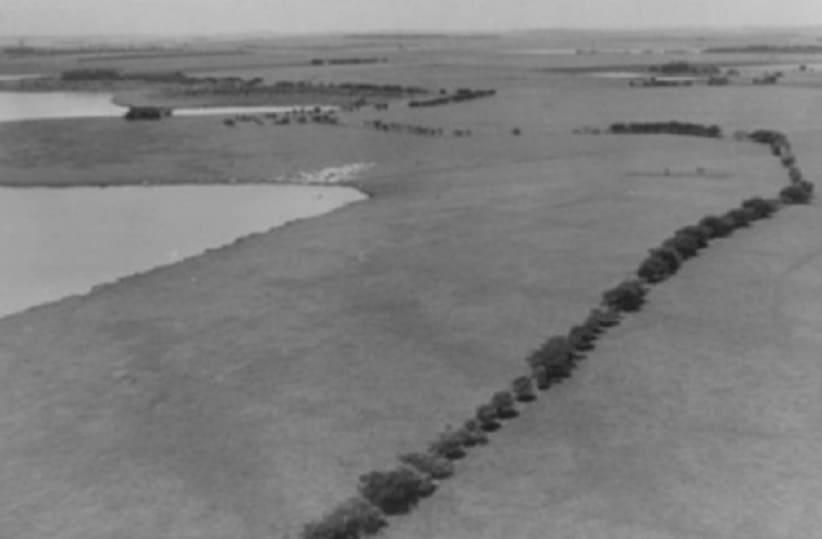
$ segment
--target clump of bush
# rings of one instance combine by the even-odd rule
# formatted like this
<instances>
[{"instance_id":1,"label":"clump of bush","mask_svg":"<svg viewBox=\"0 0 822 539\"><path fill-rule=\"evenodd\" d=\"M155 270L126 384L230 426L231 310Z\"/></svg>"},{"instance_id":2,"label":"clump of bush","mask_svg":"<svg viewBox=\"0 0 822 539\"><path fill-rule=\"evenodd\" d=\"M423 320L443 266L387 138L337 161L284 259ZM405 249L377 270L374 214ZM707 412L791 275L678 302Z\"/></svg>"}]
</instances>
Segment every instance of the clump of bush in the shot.
<instances>
[{"instance_id":1,"label":"clump of bush","mask_svg":"<svg viewBox=\"0 0 822 539\"><path fill-rule=\"evenodd\" d=\"M513 380L512 385L512 392L516 400L522 402L529 402L536 399L536 395L534 389L533 379L528 376L520 376Z\"/></svg>"},{"instance_id":2,"label":"clump of bush","mask_svg":"<svg viewBox=\"0 0 822 539\"><path fill-rule=\"evenodd\" d=\"M495 408L497 417L501 419L510 419L516 417L518 413L515 406L515 401L511 392L507 391L499 391L492 396L491 405Z\"/></svg>"},{"instance_id":3,"label":"clump of bush","mask_svg":"<svg viewBox=\"0 0 822 539\"><path fill-rule=\"evenodd\" d=\"M734 228L739 228L748 227L752 221L756 219L756 215L752 210L745 208L736 208L727 212L723 217L728 219L732 223Z\"/></svg>"},{"instance_id":4,"label":"clump of bush","mask_svg":"<svg viewBox=\"0 0 822 539\"><path fill-rule=\"evenodd\" d=\"M429 453L450 460L456 460L465 457L463 432L457 431L450 429L443 433L429 446Z\"/></svg>"},{"instance_id":5,"label":"clump of bush","mask_svg":"<svg viewBox=\"0 0 822 539\"><path fill-rule=\"evenodd\" d=\"M376 534L387 525L387 521L379 509L367 501L360 498L352 498L342 504L317 522L307 524L303 529L300 535L301 539L358 539Z\"/></svg>"},{"instance_id":6,"label":"clump of bush","mask_svg":"<svg viewBox=\"0 0 822 539\"><path fill-rule=\"evenodd\" d=\"M700 248L700 243L697 239L690 235L680 234L681 235L676 235L666 240L662 243L662 248L672 250L683 260L685 260L696 256Z\"/></svg>"},{"instance_id":7,"label":"clump of bush","mask_svg":"<svg viewBox=\"0 0 822 539\"><path fill-rule=\"evenodd\" d=\"M665 259L655 254L652 254L642 262L636 272L638 277L648 283L658 283L668 278L672 273L671 268Z\"/></svg>"},{"instance_id":8,"label":"clump of bush","mask_svg":"<svg viewBox=\"0 0 822 539\"><path fill-rule=\"evenodd\" d=\"M593 349L594 344L598 337L598 331L590 327L583 325L579 325L574 327L569 331L568 338L568 342L573 350L578 351L587 351Z\"/></svg>"},{"instance_id":9,"label":"clump of bush","mask_svg":"<svg viewBox=\"0 0 822 539\"><path fill-rule=\"evenodd\" d=\"M711 231L711 238L723 238L729 236L733 230L733 225L726 220L714 215L703 218L700 222L700 225Z\"/></svg>"},{"instance_id":10,"label":"clump of bush","mask_svg":"<svg viewBox=\"0 0 822 539\"><path fill-rule=\"evenodd\" d=\"M613 309L625 312L631 312L638 311L644 303L647 289L642 282L635 280L629 280L621 283L614 288L607 291L603 294L603 304Z\"/></svg>"},{"instance_id":11,"label":"clump of bush","mask_svg":"<svg viewBox=\"0 0 822 539\"><path fill-rule=\"evenodd\" d=\"M712 236L711 230L706 227L699 225L690 225L677 230L675 234L677 236L688 236L694 239L700 248L704 248L708 246L708 243Z\"/></svg>"},{"instance_id":12,"label":"clump of bush","mask_svg":"<svg viewBox=\"0 0 822 539\"><path fill-rule=\"evenodd\" d=\"M559 336L555 336L550 338L538 349L527 358L529 364L536 375L536 368L541 367L548 384L561 380L569 376L574 366L574 350L566 337ZM537 379L538 385L545 385L540 383L539 376Z\"/></svg>"},{"instance_id":13,"label":"clump of bush","mask_svg":"<svg viewBox=\"0 0 822 539\"><path fill-rule=\"evenodd\" d=\"M485 432L482 428L478 419L469 419L460 430L463 434L464 445L467 447L472 447L480 445L484 445L488 443L488 438Z\"/></svg>"},{"instance_id":14,"label":"clump of bush","mask_svg":"<svg viewBox=\"0 0 822 539\"><path fill-rule=\"evenodd\" d=\"M789 185L782 189L779 194L779 197L782 202L786 204L805 204L809 203L813 196L813 184L804 181L795 184Z\"/></svg>"},{"instance_id":15,"label":"clump of bush","mask_svg":"<svg viewBox=\"0 0 822 539\"><path fill-rule=\"evenodd\" d=\"M752 211L756 219L763 219L771 216L778 208L778 202L766 200L759 197L754 197L743 201L741 207Z\"/></svg>"},{"instance_id":16,"label":"clump of bush","mask_svg":"<svg viewBox=\"0 0 822 539\"><path fill-rule=\"evenodd\" d=\"M452 476L454 472L454 465L448 459L438 455L429 453L407 453L399 457L400 462L433 479L440 480L448 478Z\"/></svg>"},{"instance_id":17,"label":"clump of bush","mask_svg":"<svg viewBox=\"0 0 822 539\"><path fill-rule=\"evenodd\" d=\"M618 325L620 321L620 316L618 311L611 309L606 310L595 308L590 311L585 323L587 325L596 325L603 329Z\"/></svg>"},{"instance_id":18,"label":"clump of bush","mask_svg":"<svg viewBox=\"0 0 822 539\"><path fill-rule=\"evenodd\" d=\"M478 407L476 413L476 419L481 429L487 432L498 430L500 425L496 407L490 404L485 404Z\"/></svg>"},{"instance_id":19,"label":"clump of bush","mask_svg":"<svg viewBox=\"0 0 822 539\"><path fill-rule=\"evenodd\" d=\"M436 488L432 481L427 477L407 467L401 467L394 470L379 472L373 472L360 476L359 492L363 498L378 508L387 515L393 515L406 513L417 504L419 500L432 494Z\"/></svg>"}]
</instances>

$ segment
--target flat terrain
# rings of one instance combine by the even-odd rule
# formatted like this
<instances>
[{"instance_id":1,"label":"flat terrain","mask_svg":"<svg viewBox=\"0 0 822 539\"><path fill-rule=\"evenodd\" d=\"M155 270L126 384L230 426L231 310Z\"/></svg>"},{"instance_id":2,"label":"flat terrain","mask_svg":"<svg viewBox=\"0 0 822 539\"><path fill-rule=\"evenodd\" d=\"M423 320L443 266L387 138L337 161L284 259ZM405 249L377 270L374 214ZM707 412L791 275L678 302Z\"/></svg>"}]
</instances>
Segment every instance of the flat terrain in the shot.
<instances>
[{"instance_id":1,"label":"flat terrain","mask_svg":"<svg viewBox=\"0 0 822 539\"><path fill-rule=\"evenodd\" d=\"M642 89L520 67L471 67L480 53L450 50L427 75L447 86L498 87L498 97L442 108L358 113L344 117L346 127L225 125L215 117L132 124L117 120L26 122L0 125L0 183L52 185L261 180L351 162L377 163L358 182L373 199L256 236L190 260L0 320L0 530L17 539L200 538L205 539L283 537L353 493L358 474L391 465L398 452L422 449L446 424L461 422L494 391L525 370L524 356L549 335L562 332L585 315L604 289L630 274L648 249L682 226L755 195L772 195L785 183L785 173L764 148L741 143L668 136L580 136L572 128L624 120L687 120L740 128L785 128L809 179L822 171L820 96L810 88ZM822 323L815 304L822 218L815 207L790 209L717 245L651 294L648 308L609 335L571 381L549 392L458 467L458 474L410 516L393 520L386 537L563 537L574 538L809 537L822 525L819 368L816 363ZM367 130L360 125L370 118L475 131L469 138L431 138Z\"/></svg>"}]
</instances>

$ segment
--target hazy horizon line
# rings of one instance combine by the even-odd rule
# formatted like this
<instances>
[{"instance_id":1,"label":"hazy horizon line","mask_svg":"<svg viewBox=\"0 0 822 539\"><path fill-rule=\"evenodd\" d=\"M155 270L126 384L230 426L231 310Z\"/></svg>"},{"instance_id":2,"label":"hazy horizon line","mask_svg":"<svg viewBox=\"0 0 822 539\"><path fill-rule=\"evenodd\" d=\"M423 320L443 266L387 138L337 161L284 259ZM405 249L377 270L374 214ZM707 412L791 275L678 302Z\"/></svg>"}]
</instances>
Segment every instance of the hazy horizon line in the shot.
<instances>
[{"instance_id":1,"label":"hazy horizon line","mask_svg":"<svg viewBox=\"0 0 822 539\"><path fill-rule=\"evenodd\" d=\"M736 25L714 24L687 25L591 26L521 27L500 29L482 28L415 28L347 29L300 31L291 31L258 29L184 33L160 32L64 33L34 33L8 34L3 36L3 40L11 40L45 38L135 38L139 37L152 38L189 38L214 36L225 37L266 36L309 37L313 36L380 35L429 35L433 36L466 35L498 35L522 33L561 32L614 32L637 33L664 31L686 32L691 31L771 31L782 32L786 31L815 30L822 31L822 24L808 25L762 25L744 24Z\"/></svg>"}]
</instances>

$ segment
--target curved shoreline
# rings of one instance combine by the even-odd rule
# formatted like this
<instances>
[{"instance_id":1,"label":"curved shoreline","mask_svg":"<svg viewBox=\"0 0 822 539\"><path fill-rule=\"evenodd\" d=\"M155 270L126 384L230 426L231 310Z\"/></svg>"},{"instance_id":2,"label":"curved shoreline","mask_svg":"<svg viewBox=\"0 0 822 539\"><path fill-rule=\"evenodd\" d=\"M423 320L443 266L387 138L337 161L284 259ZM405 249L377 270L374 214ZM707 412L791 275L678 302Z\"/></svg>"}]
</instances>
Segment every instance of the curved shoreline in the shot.
<instances>
[{"instance_id":1,"label":"curved shoreline","mask_svg":"<svg viewBox=\"0 0 822 539\"><path fill-rule=\"evenodd\" d=\"M152 188L161 189L169 187L218 187L271 186L316 187L336 189L345 189L357 192L362 198L349 201L343 201L326 211L289 219L264 229L252 231L235 237L228 241L202 249L171 262L155 264L133 272L120 275L91 284L85 291L67 294L57 298L38 303L4 314L0 314L0 319L16 316L37 309L54 305L66 300L86 297L135 278L143 276L212 254L218 253L244 243L252 239L295 224L328 215L358 203L370 200L374 195L356 187L353 179L345 182L333 183L295 181L265 182L225 182L205 184L201 183L190 184L174 183L170 184L132 185L123 184L113 185L17 185L7 186L0 184L1 189L32 190L73 189L79 188L92 189L116 189L121 187L134 188Z\"/></svg>"}]
</instances>

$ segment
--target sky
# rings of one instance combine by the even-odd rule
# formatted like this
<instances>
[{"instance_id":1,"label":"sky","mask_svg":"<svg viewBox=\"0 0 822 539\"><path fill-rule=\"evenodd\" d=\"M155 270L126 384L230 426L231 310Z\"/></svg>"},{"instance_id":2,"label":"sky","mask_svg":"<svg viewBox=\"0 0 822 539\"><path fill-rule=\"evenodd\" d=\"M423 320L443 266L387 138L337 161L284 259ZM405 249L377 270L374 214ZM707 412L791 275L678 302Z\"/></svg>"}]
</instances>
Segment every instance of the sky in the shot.
<instances>
[{"instance_id":1,"label":"sky","mask_svg":"<svg viewBox=\"0 0 822 539\"><path fill-rule=\"evenodd\" d=\"M335 32L388 30L495 30L549 28L631 28L709 26L822 26L822 0L1 0L0 5L0 36L111 34L154 34L177 35L268 31L286 33Z\"/></svg>"}]
</instances>

